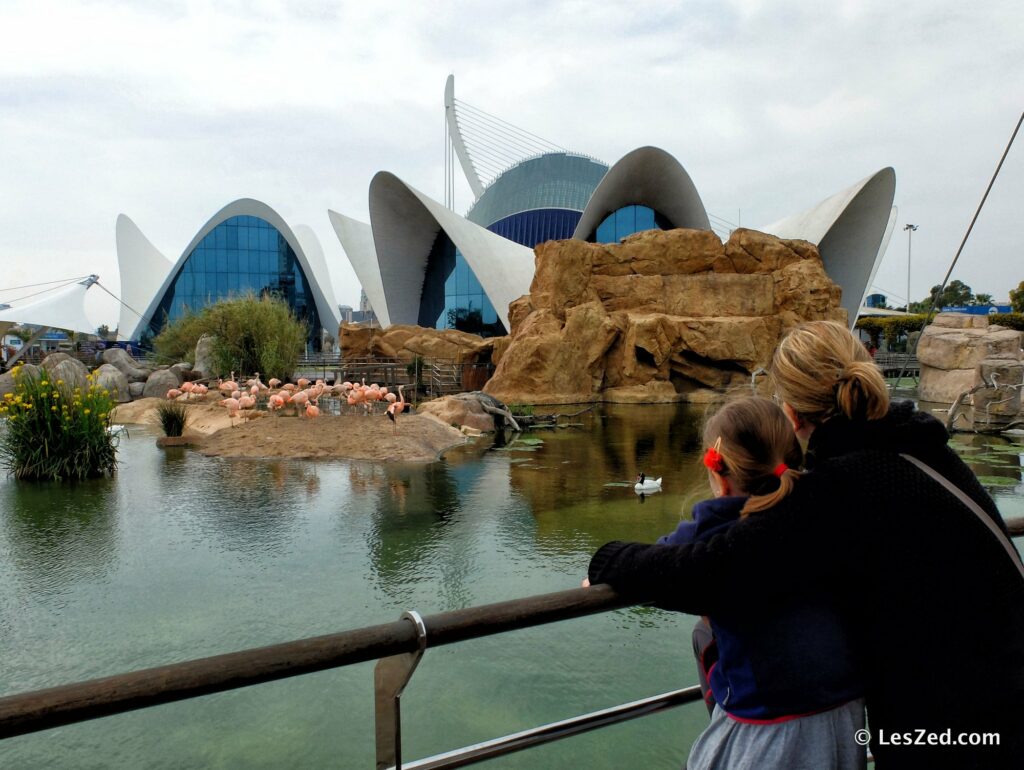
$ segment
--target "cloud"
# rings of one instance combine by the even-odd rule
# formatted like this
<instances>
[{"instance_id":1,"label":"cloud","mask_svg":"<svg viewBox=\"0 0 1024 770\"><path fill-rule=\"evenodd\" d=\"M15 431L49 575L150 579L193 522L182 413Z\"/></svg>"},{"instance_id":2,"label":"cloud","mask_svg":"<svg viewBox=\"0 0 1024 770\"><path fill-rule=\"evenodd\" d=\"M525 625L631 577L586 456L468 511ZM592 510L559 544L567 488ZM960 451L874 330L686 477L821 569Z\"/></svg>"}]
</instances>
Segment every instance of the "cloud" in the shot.
<instances>
[{"instance_id":1,"label":"cloud","mask_svg":"<svg viewBox=\"0 0 1024 770\"><path fill-rule=\"evenodd\" d=\"M202 223L231 199L256 196L294 223L313 227L333 268L339 302L356 305L359 290L326 217L328 207L366 220L368 180L383 168L438 198L443 190L443 85L448 72L456 72L458 97L561 145L613 162L634 147L651 143L672 152L686 166L712 213L753 227L799 211L887 165L896 167L901 220L921 225L914 237L914 296L940 280L1022 107L1019 35L1024 13L1018 3L997 2L969 8L958 3L663 2L328 3L324 2L13 2L0 9L7 44L0 52L0 166L0 256L10 285L96 271L110 288L118 289L113 221L127 212L166 255L176 258ZM955 276L999 298L1023 278L1008 220L1024 189L1019 147L1010 157ZM895 296L906 287L905 239L899 229L875 282ZM468 187L458 180L457 206L470 204ZM117 312L100 307L109 323Z\"/></svg>"}]
</instances>

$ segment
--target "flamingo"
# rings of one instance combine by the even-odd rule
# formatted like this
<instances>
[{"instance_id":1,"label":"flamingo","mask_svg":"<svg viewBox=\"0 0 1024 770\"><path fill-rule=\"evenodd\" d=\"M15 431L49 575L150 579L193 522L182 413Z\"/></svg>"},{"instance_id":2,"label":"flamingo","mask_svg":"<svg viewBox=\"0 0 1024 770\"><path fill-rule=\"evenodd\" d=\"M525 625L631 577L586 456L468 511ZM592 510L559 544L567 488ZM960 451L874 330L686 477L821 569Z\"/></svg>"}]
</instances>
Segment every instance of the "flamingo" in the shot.
<instances>
[{"instance_id":1,"label":"flamingo","mask_svg":"<svg viewBox=\"0 0 1024 770\"><path fill-rule=\"evenodd\" d=\"M298 388L303 390L309 386L310 382L307 378L301 378L297 380L297 384Z\"/></svg>"},{"instance_id":2,"label":"flamingo","mask_svg":"<svg viewBox=\"0 0 1024 770\"><path fill-rule=\"evenodd\" d=\"M290 401L300 407L306 405L309 400L309 395L304 389L295 393L291 396Z\"/></svg>"},{"instance_id":3,"label":"flamingo","mask_svg":"<svg viewBox=\"0 0 1024 770\"><path fill-rule=\"evenodd\" d=\"M237 388L230 393L230 398L237 400L239 399L241 395L241 391Z\"/></svg>"},{"instance_id":4,"label":"flamingo","mask_svg":"<svg viewBox=\"0 0 1024 770\"><path fill-rule=\"evenodd\" d=\"M196 386L194 382L188 381L184 381L180 387L180 391L186 395L189 400Z\"/></svg>"},{"instance_id":5,"label":"flamingo","mask_svg":"<svg viewBox=\"0 0 1024 770\"><path fill-rule=\"evenodd\" d=\"M280 387L282 383L280 379L276 378L271 378L268 382L268 386L272 389Z\"/></svg>"},{"instance_id":6,"label":"flamingo","mask_svg":"<svg viewBox=\"0 0 1024 770\"><path fill-rule=\"evenodd\" d=\"M239 389L238 383L234 381L234 373L232 370L230 380L226 381L220 380L219 382L218 389L223 393L228 394Z\"/></svg>"},{"instance_id":7,"label":"flamingo","mask_svg":"<svg viewBox=\"0 0 1024 770\"><path fill-rule=\"evenodd\" d=\"M274 394L268 400L268 410L275 411L282 409L286 402L281 394Z\"/></svg>"},{"instance_id":8,"label":"flamingo","mask_svg":"<svg viewBox=\"0 0 1024 770\"><path fill-rule=\"evenodd\" d=\"M218 402L221 405L227 408L230 420L232 420L238 413L240 405L238 399L232 398L225 398ZM233 422L232 423L232 427L234 427Z\"/></svg>"},{"instance_id":9,"label":"flamingo","mask_svg":"<svg viewBox=\"0 0 1024 770\"><path fill-rule=\"evenodd\" d=\"M406 403L404 399L403 385L399 385L398 389L399 393L399 401L390 404L387 408L387 416L393 423L393 433L397 435L397 415L401 413L406 407Z\"/></svg>"},{"instance_id":10,"label":"flamingo","mask_svg":"<svg viewBox=\"0 0 1024 770\"><path fill-rule=\"evenodd\" d=\"M320 411L319 407L312 403L308 403L306 407L305 414L307 418L317 417L320 415Z\"/></svg>"},{"instance_id":11,"label":"flamingo","mask_svg":"<svg viewBox=\"0 0 1024 770\"><path fill-rule=\"evenodd\" d=\"M256 405L256 398L250 395L245 395L238 399L239 407L241 409L246 410L254 408Z\"/></svg>"},{"instance_id":12,"label":"flamingo","mask_svg":"<svg viewBox=\"0 0 1024 770\"><path fill-rule=\"evenodd\" d=\"M297 389L295 384L291 383L287 383L282 385L282 389L289 392L289 393L293 393Z\"/></svg>"},{"instance_id":13,"label":"flamingo","mask_svg":"<svg viewBox=\"0 0 1024 770\"><path fill-rule=\"evenodd\" d=\"M182 391L176 388L172 388L167 391L166 398L170 400L176 399L182 395Z\"/></svg>"}]
</instances>

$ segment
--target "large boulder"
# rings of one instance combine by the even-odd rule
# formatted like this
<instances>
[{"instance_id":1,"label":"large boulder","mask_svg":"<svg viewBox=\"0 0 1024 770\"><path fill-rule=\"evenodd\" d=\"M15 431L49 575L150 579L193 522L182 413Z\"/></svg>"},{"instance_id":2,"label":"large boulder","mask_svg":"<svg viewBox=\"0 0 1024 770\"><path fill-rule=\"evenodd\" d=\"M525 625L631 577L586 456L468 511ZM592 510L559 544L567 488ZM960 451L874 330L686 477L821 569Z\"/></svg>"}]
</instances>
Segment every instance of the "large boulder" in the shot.
<instances>
[{"instance_id":1,"label":"large boulder","mask_svg":"<svg viewBox=\"0 0 1024 770\"><path fill-rule=\"evenodd\" d=\"M119 369L111 364L104 364L93 372L94 383L97 387L107 390L115 401L122 403L132 400L130 389L130 384L125 374Z\"/></svg>"},{"instance_id":2,"label":"large boulder","mask_svg":"<svg viewBox=\"0 0 1024 770\"><path fill-rule=\"evenodd\" d=\"M68 390L78 389L85 390L89 384L87 377L89 372L86 366L80 361L65 353L57 352L49 355L43 360L41 366L49 375L54 382L59 383Z\"/></svg>"},{"instance_id":3,"label":"large boulder","mask_svg":"<svg viewBox=\"0 0 1024 770\"><path fill-rule=\"evenodd\" d=\"M424 403L417 407L416 414L427 416L464 431L468 428L472 432L493 432L496 428L495 417L485 410L484 403L499 407L503 405L482 393L464 393L443 397Z\"/></svg>"},{"instance_id":4,"label":"large boulder","mask_svg":"<svg viewBox=\"0 0 1024 770\"><path fill-rule=\"evenodd\" d=\"M15 392L16 388L16 378L13 376L15 371L19 372L19 376L32 376L38 378L42 370L37 366L30 364L16 365L15 368L0 375L0 398L3 398L6 394Z\"/></svg>"},{"instance_id":5,"label":"large boulder","mask_svg":"<svg viewBox=\"0 0 1024 770\"><path fill-rule=\"evenodd\" d=\"M103 350L102 359L105 364L109 364L115 367L124 374L130 383L135 382L145 382L151 372L146 368L140 367L135 360L123 348L115 347Z\"/></svg>"},{"instance_id":6,"label":"large boulder","mask_svg":"<svg viewBox=\"0 0 1024 770\"><path fill-rule=\"evenodd\" d=\"M159 369L152 373L146 382L143 390L142 397L153 397L164 398L170 389L179 387L183 381L178 373L170 369Z\"/></svg>"},{"instance_id":7,"label":"large boulder","mask_svg":"<svg viewBox=\"0 0 1024 770\"><path fill-rule=\"evenodd\" d=\"M723 390L749 382L752 371L767 365L781 335L804 320L846 320L839 287L827 277L815 245L802 241L784 240L751 230L736 230L725 245L710 231L677 229L633 234L618 245L569 241L547 242L536 248L536 270L529 295L513 302L509 307L510 338L492 348L497 369L484 390L506 402L525 403L703 401L712 400Z\"/></svg>"},{"instance_id":8,"label":"large boulder","mask_svg":"<svg viewBox=\"0 0 1024 770\"><path fill-rule=\"evenodd\" d=\"M213 361L213 350L215 338L209 335L203 335L197 342L195 350L192 372L195 373L197 378L204 378L209 379L224 373L214 371L215 367Z\"/></svg>"}]
</instances>

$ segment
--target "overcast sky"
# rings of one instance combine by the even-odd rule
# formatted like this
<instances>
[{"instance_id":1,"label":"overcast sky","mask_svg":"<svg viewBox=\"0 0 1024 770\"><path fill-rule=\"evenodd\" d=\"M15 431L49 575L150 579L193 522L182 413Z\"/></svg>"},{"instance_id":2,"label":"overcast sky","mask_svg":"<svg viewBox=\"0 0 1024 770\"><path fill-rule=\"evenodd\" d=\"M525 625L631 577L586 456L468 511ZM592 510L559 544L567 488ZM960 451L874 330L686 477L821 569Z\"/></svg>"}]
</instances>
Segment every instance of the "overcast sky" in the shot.
<instances>
[{"instance_id":1,"label":"overcast sky","mask_svg":"<svg viewBox=\"0 0 1024 770\"><path fill-rule=\"evenodd\" d=\"M903 302L907 281L907 222L920 225L913 239L912 296L919 300L942 278L1024 106L1024 2L885 2L638 1L566 2L233 2L0 0L0 259L4 268L0 288L94 272L116 293L115 219L125 212L163 253L175 261L197 231L222 205L241 197L260 198L292 224L309 224L317 234L334 271L339 303L356 305L360 289L328 221L327 208L367 221L367 189L374 172L387 169L434 198L443 198L443 88L448 73L455 73L457 97L561 145L612 163L636 146L656 145L673 154L686 167L711 214L756 227L800 211L888 165L896 168L898 225L875 282L896 303ZM1024 190L1024 136L1012 150L953 277L1003 300L1024 277L1024 258L1016 232ZM89 306L98 321L116 325L116 304L97 295ZM472 197L462 181L455 208L464 213Z\"/></svg>"}]
</instances>

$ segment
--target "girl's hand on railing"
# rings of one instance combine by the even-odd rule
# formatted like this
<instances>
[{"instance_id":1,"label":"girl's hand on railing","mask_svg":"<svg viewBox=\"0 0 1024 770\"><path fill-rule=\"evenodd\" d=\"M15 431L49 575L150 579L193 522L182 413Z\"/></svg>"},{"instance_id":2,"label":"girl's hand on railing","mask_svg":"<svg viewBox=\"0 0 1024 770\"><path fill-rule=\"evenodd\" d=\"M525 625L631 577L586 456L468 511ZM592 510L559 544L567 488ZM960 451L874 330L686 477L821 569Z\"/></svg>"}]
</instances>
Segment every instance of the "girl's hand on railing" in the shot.
<instances>
[{"instance_id":1,"label":"girl's hand on railing","mask_svg":"<svg viewBox=\"0 0 1024 770\"><path fill-rule=\"evenodd\" d=\"M591 584L589 580L589 578L584 578L581 584L581 587L586 588L591 586Z\"/></svg>"}]
</instances>

